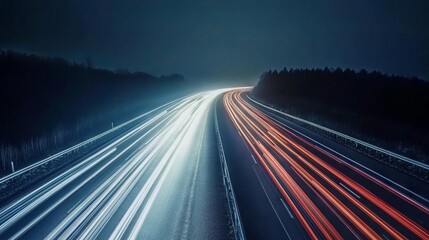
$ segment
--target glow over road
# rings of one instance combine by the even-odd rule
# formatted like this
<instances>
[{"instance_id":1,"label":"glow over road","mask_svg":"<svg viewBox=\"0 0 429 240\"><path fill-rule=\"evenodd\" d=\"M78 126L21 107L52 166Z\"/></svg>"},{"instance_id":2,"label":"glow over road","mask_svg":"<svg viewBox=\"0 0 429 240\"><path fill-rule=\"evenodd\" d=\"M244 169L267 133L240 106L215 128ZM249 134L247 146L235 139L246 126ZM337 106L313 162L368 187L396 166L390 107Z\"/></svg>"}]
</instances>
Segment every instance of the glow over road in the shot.
<instances>
[{"instance_id":1,"label":"glow over road","mask_svg":"<svg viewBox=\"0 0 429 240\"><path fill-rule=\"evenodd\" d=\"M208 124L215 99L225 90L217 90L194 95L174 101L155 111L145 118L143 122L59 173L36 186L26 193L0 208L0 239L71 239L160 239L170 239L205 238L205 234L220 234L219 238L228 237L228 229L221 229L228 224L226 208L215 208L216 204L211 204L210 199L217 200L214 196L225 195L220 174L218 184L205 176L212 166L218 166L217 150L210 156L207 137L214 128ZM219 216L209 211L207 207L219 212ZM220 166L217 171L221 174Z\"/></svg>"}]
</instances>

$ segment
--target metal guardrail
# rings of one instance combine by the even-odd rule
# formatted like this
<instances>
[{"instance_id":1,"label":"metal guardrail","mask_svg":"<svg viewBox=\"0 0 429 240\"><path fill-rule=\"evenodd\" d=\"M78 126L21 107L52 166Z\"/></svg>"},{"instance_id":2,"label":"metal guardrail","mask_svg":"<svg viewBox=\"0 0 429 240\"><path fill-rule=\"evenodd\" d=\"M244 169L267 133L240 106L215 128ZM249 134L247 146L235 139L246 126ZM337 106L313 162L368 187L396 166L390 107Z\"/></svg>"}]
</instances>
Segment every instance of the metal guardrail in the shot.
<instances>
[{"instance_id":1,"label":"metal guardrail","mask_svg":"<svg viewBox=\"0 0 429 240\"><path fill-rule=\"evenodd\" d=\"M232 215L232 221L234 230L235 238L239 240L244 240L245 236L243 230L240 216L235 197L233 189L231 182L227 164L224 152L221 138L219 129L217 113L217 102L215 105L215 127L216 137L218 145L219 154L222 170L223 176L223 180L226 190L229 208Z\"/></svg>"},{"instance_id":2,"label":"metal guardrail","mask_svg":"<svg viewBox=\"0 0 429 240\"><path fill-rule=\"evenodd\" d=\"M117 131L146 116L170 104L175 101L167 103L141 115L130 120L117 126L80 143L76 145L55 154L49 157L39 161L33 164L18 170L0 179L0 185L10 180L23 174L27 173L52 161L59 158L67 156L81 150L82 149L87 147L91 144L96 142L106 136Z\"/></svg>"},{"instance_id":3,"label":"metal guardrail","mask_svg":"<svg viewBox=\"0 0 429 240\"><path fill-rule=\"evenodd\" d=\"M429 165L425 163L412 159L390 151L360 140L339 132L331 129L306 120L300 118L286 113L278 110L273 107L268 106L254 99L246 94L247 98L254 103L262 107L270 110L285 116L290 120L309 126L321 132L325 135L330 135L336 140L340 142L344 142L348 145L355 149L356 149L365 154L375 158L378 160L397 168L402 171L405 171L401 169L391 162L395 161L399 161L407 165L402 167L409 169L409 166L415 167L422 170L416 170L416 172L424 171L429 173ZM424 177L419 174L408 171L405 172L415 176L424 181L429 181L429 176Z\"/></svg>"}]
</instances>

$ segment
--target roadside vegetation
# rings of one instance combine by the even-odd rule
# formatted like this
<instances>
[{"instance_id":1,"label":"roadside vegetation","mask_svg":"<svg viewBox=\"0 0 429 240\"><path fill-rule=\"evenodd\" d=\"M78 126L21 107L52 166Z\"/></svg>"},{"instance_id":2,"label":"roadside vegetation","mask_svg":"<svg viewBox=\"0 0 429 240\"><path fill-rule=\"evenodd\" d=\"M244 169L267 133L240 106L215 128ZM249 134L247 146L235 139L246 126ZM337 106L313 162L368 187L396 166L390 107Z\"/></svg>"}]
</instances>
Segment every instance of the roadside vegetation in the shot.
<instances>
[{"instance_id":1,"label":"roadside vegetation","mask_svg":"<svg viewBox=\"0 0 429 240\"><path fill-rule=\"evenodd\" d=\"M389 75L378 72L356 71L348 69L284 69L280 71L270 71L263 73L258 83L252 91L252 95L265 102L271 104L285 112L330 128L370 143L423 162L429 162L429 82L416 78Z\"/></svg>"},{"instance_id":2,"label":"roadside vegetation","mask_svg":"<svg viewBox=\"0 0 429 240\"><path fill-rule=\"evenodd\" d=\"M132 73L125 69L119 69L115 71L96 68L92 59L88 58L82 63L70 62L61 58L51 57L43 57L11 51L1 51L0 56L0 77L1 81L0 96L0 109L1 113L0 124L0 176L6 175L11 172L11 162L14 162L15 170L26 166L86 139L121 123L182 94L186 88L186 82L183 76L176 74L158 77L142 72L136 72Z\"/></svg>"}]
</instances>

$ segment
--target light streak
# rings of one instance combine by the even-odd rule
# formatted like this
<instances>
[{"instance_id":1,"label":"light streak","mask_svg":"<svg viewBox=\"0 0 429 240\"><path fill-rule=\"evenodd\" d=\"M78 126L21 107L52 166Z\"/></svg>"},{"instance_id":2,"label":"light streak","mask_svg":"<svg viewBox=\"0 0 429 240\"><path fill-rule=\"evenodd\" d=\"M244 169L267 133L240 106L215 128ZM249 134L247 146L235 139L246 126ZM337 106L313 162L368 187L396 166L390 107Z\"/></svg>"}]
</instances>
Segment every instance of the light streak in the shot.
<instances>
[{"instance_id":1,"label":"light streak","mask_svg":"<svg viewBox=\"0 0 429 240\"><path fill-rule=\"evenodd\" d=\"M310 238L340 239L345 228L357 238L383 239L383 234L398 239L414 238L429 239L429 231L419 224L409 216L363 186L360 181L373 183L380 189L420 212L428 219L429 213L428 207L424 205L402 191L384 183L374 176L354 166L332 153L310 142L274 119L269 117L244 99L244 90L236 90L225 93L223 100L226 111L242 137L254 156L265 170L285 200L284 204L290 208L308 234ZM341 164L359 176L359 180L355 180L337 169L337 164ZM339 220L342 224L333 223L320 209L322 205L331 211ZM310 198L309 193L316 195L318 199ZM381 234L375 226L384 230ZM401 229L396 228L397 224L401 225ZM306 187L303 189L302 181Z\"/></svg>"},{"instance_id":2,"label":"light streak","mask_svg":"<svg viewBox=\"0 0 429 240\"><path fill-rule=\"evenodd\" d=\"M170 103L150 112L150 116L138 125L81 161L12 202L0 208L0 239L19 238L45 220L47 216L61 212L64 216L57 222L48 222L49 231L45 239L91 239L96 238L103 231L110 232L112 239L125 238L131 238L142 235L146 220L150 221L150 213L153 209L159 194L175 165L174 171L184 171L189 164L198 160L195 154L195 146L202 144L209 112L216 98L227 89L223 89L196 94ZM117 221L116 228L110 229L104 227L111 221ZM91 189L87 195L79 195L83 189ZM111 217L116 214L123 217L117 219Z\"/></svg>"}]
</instances>

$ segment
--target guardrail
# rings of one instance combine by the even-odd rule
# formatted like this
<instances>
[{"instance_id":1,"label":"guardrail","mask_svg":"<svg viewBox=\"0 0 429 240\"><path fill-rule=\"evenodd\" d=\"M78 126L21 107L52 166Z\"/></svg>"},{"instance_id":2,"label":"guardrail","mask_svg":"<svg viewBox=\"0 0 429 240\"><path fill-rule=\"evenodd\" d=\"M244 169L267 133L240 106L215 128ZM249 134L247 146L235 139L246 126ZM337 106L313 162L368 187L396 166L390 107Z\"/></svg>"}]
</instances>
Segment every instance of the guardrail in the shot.
<instances>
[{"instance_id":1,"label":"guardrail","mask_svg":"<svg viewBox=\"0 0 429 240\"><path fill-rule=\"evenodd\" d=\"M54 160L69 156L69 155L77 152L85 148L89 147L89 145L96 143L103 138L136 122L146 116L170 104L175 101L173 101L165 104L132 119L108 130L91 138L71 147L55 154L47 158L40 160L33 164L18 170L0 179L0 185L1 185L10 180L14 178L22 175L32 171Z\"/></svg>"},{"instance_id":2,"label":"guardrail","mask_svg":"<svg viewBox=\"0 0 429 240\"><path fill-rule=\"evenodd\" d=\"M270 107L254 99L247 94L246 93L247 98L254 103L262 107L283 115L289 120L298 124L303 125L320 134L334 140L373 158L379 161L389 165L401 171L405 172L418 178L425 182L429 182L429 165L425 163L412 159L390 151L368 143L339 132L317 124L286 113L274 108L274 106Z\"/></svg>"},{"instance_id":3,"label":"guardrail","mask_svg":"<svg viewBox=\"0 0 429 240\"><path fill-rule=\"evenodd\" d=\"M229 208L232 215L232 220L234 231L235 238L240 240L245 239L245 237L242 226L240 216L231 182L227 164L224 152L221 138L219 129L217 113L217 103L215 103L215 127L216 137L218 145L219 154L223 176L223 180L226 190Z\"/></svg>"}]
</instances>

